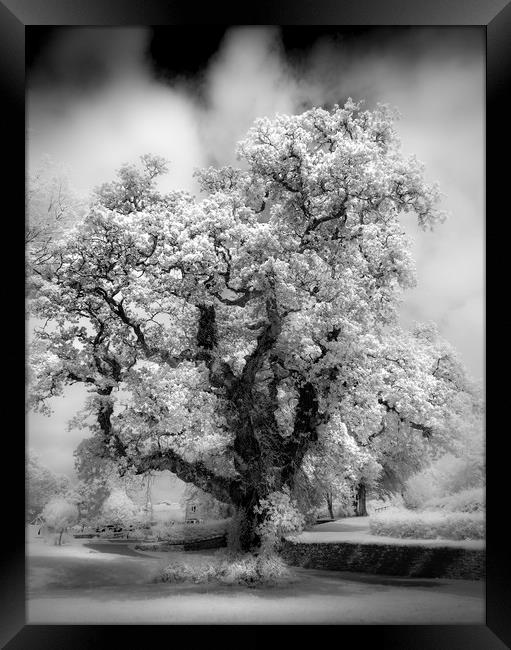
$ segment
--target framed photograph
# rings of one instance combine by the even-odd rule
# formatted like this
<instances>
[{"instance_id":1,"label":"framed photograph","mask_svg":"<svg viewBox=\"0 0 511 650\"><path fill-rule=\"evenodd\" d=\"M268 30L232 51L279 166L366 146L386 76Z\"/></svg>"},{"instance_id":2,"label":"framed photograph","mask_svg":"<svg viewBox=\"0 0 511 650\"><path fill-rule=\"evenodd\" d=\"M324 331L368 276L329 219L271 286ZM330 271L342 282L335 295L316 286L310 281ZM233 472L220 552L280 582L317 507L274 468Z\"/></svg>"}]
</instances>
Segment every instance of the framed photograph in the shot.
<instances>
[{"instance_id":1,"label":"framed photograph","mask_svg":"<svg viewBox=\"0 0 511 650\"><path fill-rule=\"evenodd\" d=\"M499 499L505 489L497 442L486 434L486 244L494 215L501 212L505 167L495 160L507 136L504 91L509 81L511 11L507 2L428 4L391 0L381 3L281 3L230 11L212 6L200 11L184 3L126 2L122 6L2 0L2 79L9 147L10 226L16 236L24 210L24 286L8 282L7 303L24 305L24 340L5 347L9 365L21 367L14 351L25 348L25 434L9 443L15 478L6 482L9 530L3 564L2 642L7 649L147 643L154 632L165 641L168 625L192 627L203 641L249 626L271 634L275 624L300 634L320 626L353 641L393 648L506 648L511 642L507 611L509 595Z\"/></svg>"}]
</instances>

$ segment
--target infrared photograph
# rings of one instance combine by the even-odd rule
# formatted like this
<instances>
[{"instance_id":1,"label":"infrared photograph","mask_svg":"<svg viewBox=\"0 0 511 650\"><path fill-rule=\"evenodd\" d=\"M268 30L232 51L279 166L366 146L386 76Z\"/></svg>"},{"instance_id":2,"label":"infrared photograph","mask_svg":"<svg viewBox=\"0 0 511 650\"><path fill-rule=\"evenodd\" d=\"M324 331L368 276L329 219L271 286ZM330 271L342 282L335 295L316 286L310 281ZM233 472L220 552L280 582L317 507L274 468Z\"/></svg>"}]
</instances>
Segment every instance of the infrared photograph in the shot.
<instances>
[{"instance_id":1,"label":"infrared photograph","mask_svg":"<svg viewBox=\"0 0 511 650\"><path fill-rule=\"evenodd\" d=\"M485 198L485 30L481 27L175 26L146 27L26 27L26 496L26 608L28 624L419 625L483 625L485 620L486 532L484 276Z\"/></svg>"}]
</instances>

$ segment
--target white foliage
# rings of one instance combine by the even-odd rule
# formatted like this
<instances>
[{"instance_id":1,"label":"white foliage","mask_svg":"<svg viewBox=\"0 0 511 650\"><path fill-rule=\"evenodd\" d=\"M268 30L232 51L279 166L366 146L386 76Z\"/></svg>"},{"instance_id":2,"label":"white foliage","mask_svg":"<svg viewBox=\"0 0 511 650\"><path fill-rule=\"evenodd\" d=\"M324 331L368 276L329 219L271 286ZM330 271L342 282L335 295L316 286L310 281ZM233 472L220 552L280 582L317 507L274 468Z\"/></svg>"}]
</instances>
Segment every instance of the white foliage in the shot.
<instances>
[{"instance_id":1,"label":"white foliage","mask_svg":"<svg viewBox=\"0 0 511 650\"><path fill-rule=\"evenodd\" d=\"M197 175L208 196L198 199L177 191L163 196L155 189L154 178L165 170L165 161L151 156L142 159L141 170L129 164L120 169L119 180L98 188L96 199L83 222L52 246L31 277L30 313L42 322L32 349L30 405L45 410L49 398L62 395L65 385L81 382L92 391L83 416L108 416L112 427L105 452L122 464L171 451L187 461L201 460L224 476L233 476L236 458L232 451L235 432L229 422L229 409L217 379L227 366L232 380L241 376L270 318L267 304L274 301L279 333L257 371L251 395L264 411L272 400L275 439L285 440L294 435L299 387L308 381L314 388L323 425L318 428L319 440L306 459L310 475L330 472L333 463L340 463L339 481L376 480L385 464L406 472L423 458L425 442L418 431L428 431L439 445L446 445L453 429L473 407L474 392L456 355L429 325L408 333L396 326L401 292L415 284L414 263L399 221L401 213L414 213L420 228L431 228L445 217L437 209L438 189L425 183L422 164L402 154L393 122L396 116L386 105L370 111L350 100L343 106L257 120L237 149L244 169L205 169ZM196 338L202 309L214 306L217 339L207 355ZM98 441L104 441L98 424L94 426Z\"/></svg>"},{"instance_id":2,"label":"white foliage","mask_svg":"<svg viewBox=\"0 0 511 650\"><path fill-rule=\"evenodd\" d=\"M47 503L42 512L42 517L47 526L54 529L56 532L61 533L74 524L78 518L78 510L75 504L68 501L64 497L56 496Z\"/></svg>"}]
</instances>

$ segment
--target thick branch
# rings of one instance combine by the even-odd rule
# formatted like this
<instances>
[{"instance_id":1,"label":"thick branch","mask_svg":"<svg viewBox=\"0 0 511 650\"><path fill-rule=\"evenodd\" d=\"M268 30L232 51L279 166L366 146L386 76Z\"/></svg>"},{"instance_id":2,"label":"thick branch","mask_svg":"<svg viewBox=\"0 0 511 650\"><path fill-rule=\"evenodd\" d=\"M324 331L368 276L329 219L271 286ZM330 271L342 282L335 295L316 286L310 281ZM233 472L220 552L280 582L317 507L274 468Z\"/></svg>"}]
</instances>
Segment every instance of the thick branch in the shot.
<instances>
[{"instance_id":1,"label":"thick branch","mask_svg":"<svg viewBox=\"0 0 511 650\"><path fill-rule=\"evenodd\" d=\"M264 473L264 463L262 457L261 442L258 435L258 420L254 406L256 399L253 389L257 373L261 370L268 354L271 350L281 331L281 320L277 310L275 295L267 298L266 303L267 321L257 338L256 346L252 353L246 356L246 362L240 377L229 382L224 382L227 389L227 397L230 403L228 418L233 429L236 433L233 445L235 466L239 473L244 476L246 483L253 486L260 484Z\"/></svg>"},{"instance_id":2,"label":"thick branch","mask_svg":"<svg viewBox=\"0 0 511 650\"><path fill-rule=\"evenodd\" d=\"M367 443L366 444L362 444L362 446L366 446L375 438L383 434L386 429L386 427L385 423L383 423L378 431L375 432L369 435L367 439Z\"/></svg>"},{"instance_id":3,"label":"thick branch","mask_svg":"<svg viewBox=\"0 0 511 650\"><path fill-rule=\"evenodd\" d=\"M305 382L299 390L299 397L296 412L293 434L289 440L285 444L284 451L287 461L282 472L282 477L283 483L288 484L292 486L295 476L311 443L317 441L318 437L317 428L320 422L319 417L317 395L315 388L310 382Z\"/></svg>"},{"instance_id":4,"label":"thick branch","mask_svg":"<svg viewBox=\"0 0 511 650\"><path fill-rule=\"evenodd\" d=\"M282 326L280 317L277 310L276 300L274 296L269 296L266 301L266 309L268 322L257 338L257 342L256 347L252 353L246 357L246 363L241 376L241 381L247 385L253 385L256 374L261 368L267 354L273 347L277 339L281 332Z\"/></svg>"},{"instance_id":5,"label":"thick branch","mask_svg":"<svg viewBox=\"0 0 511 650\"><path fill-rule=\"evenodd\" d=\"M162 471L167 470L173 473L186 483L192 483L199 488L212 495L218 500L224 503L239 503L241 492L241 485L238 480L220 476L214 473L200 461L192 462L186 461L172 450L162 451L145 457L135 463L136 473L142 474L150 470Z\"/></svg>"},{"instance_id":6,"label":"thick branch","mask_svg":"<svg viewBox=\"0 0 511 650\"><path fill-rule=\"evenodd\" d=\"M301 242L299 250L302 251L306 248L309 235L321 225L321 224L333 221L338 219L342 219L341 226L344 226L347 220L347 214L344 209L344 202L342 206L338 211L333 214L328 214L321 217L318 217L311 220L304 231L301 237Z\"/></svg>"},{"instance_id":7,"label":"thick branch","mask_svg":"<svg viewBox=\"0 0 511 650\"><path fill-rule=\"evenodd\" d=\"M117 456L127 459L129 465L133 466L137 474L143 474L151 470L169 470L185 482L192 483L206 492L210 493L221 502L228 503L238 503L242 493L239 481L218 475L213 472L201 461L191 462L185 460L172 450L160 451L150 454L139 459L134 459L129 456L126 446L115 431L111 420L113 412L113 406L111 402L102 405L97 414L97 419L106 444L113 440ZM113 389L109 387L98 391L98 395L109 396Z\"/></svg>"},{"instance_id":8,"label":"thick branch","mask_svg":"<svg viewBox=\"0 0 511 650\"><path fill-rule=\"evenodd\" d=\"M70 380L77 382L81 382L95 384L97 383L95 379L91 377L81 377L77 375L73 372L71 371L67 371L67 375Z\"/></svg>"}]
</instances>

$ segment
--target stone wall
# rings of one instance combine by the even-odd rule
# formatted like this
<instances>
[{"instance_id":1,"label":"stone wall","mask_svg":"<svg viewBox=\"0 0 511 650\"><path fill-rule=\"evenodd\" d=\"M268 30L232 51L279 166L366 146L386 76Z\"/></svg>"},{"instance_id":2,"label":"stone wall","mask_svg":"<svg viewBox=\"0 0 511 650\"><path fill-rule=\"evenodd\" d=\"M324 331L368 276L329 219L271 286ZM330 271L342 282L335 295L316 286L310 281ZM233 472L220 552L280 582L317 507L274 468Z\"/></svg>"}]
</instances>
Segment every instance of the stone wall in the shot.
<instances>
[{"instance_id":1,"label":"stone wall","mask_svg":"<svg viewBox=\"0 0 511 650\"><path fill-rule=\"evenodd\" d=\"M202 539L187 541L185 541L184 546L185 551L193 550L214 549L226 547L226 535L221 535Z\"/></svg>"},{"instance_id":2,"label":"stone wall","mask_svg":"<svg viewBox=\"0 0 511 650\"><path fill-rule=\"evenodd\" d=\"M479 580L485 578L485 551L445 546L429 547L424 546L344 543L307 543L284 540L282 556L289 564L301 567L397 576L464 579Z\"/></svg>"}]
</instances>

